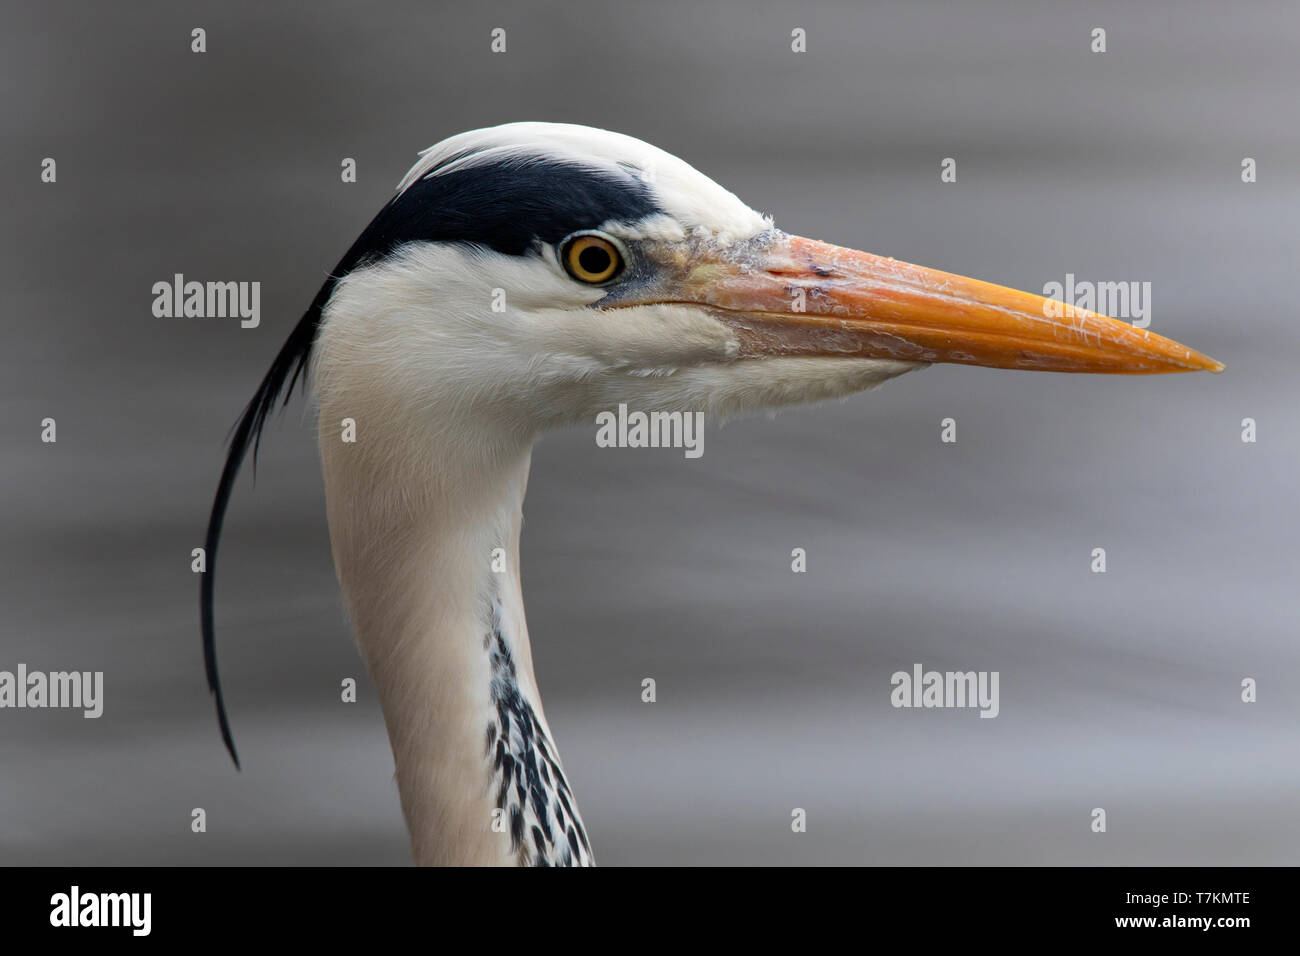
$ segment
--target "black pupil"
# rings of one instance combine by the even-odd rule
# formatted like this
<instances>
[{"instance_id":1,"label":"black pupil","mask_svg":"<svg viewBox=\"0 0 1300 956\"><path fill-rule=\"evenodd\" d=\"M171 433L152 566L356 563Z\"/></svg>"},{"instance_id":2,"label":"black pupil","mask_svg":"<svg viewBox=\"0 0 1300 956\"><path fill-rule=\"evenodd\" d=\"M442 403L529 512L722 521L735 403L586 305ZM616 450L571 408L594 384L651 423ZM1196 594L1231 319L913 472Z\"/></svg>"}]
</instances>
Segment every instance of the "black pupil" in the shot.
<instances>
[{"instance_id":1,"label":"black pupil","mask_svg":"<svg viewBox=\"0 0 1300 956\"><path fill-rule=\"evenodd\" d=\"M610 268L612 261L609 251L599 246L588 245L578 253L578 263L582 270L591 274L601 275Z\"/></svg>"}]
</instances>

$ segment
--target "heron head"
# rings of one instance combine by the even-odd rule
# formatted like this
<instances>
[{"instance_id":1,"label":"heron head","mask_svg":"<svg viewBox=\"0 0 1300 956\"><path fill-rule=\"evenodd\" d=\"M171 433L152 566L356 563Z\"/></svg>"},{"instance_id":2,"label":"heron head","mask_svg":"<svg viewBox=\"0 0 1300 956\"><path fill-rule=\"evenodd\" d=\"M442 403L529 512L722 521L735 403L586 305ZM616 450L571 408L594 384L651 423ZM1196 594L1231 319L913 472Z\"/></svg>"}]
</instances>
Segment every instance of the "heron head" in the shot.
<instances>
[{"instance_id":1,"label":"heron head","mask_svg":"<svg viewBox=\"0 0 1300 956\"><path fill-rule=\"evenodd\" d=\"M1221 369L1218 363L1168 339L1092 312L1063 308L1040 297L786 233L684 161L634 138L579 126L525 122L462 134L427 150L349 254L326 300L318 342L320 391L366 392L443 415L450 409L524 433L581 420L621 402L648 410L701 410L712 416L847 395L931 362L1074 372L1151 373Z\"/></svg>"}]
</instances>

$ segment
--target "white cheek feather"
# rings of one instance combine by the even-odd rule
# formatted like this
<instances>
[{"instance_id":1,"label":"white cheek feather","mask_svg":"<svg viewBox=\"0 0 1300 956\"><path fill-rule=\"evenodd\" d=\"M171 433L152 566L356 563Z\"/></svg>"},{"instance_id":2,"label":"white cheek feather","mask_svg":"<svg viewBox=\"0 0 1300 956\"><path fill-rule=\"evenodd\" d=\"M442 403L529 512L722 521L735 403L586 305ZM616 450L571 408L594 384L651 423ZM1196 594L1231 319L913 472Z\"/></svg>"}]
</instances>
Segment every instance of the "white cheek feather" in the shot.
<instances>
[{"instance_id":1,"label":"white cheek feather","mask_svg":"<svg viewBox=\"0 0 1300 956\"><path fill-rule=\"evenodd\" d=\"M544 257L513 257L453 244L411 244L391 259L355 270L340 283L326 311L318 339L313 378L319 396L349 396L353 405L383 403L428 409L429 418L449 424L462 414L481 425L488 418L517 435L586 419L596 394L687 366L730 362L740 351L734 332L699 309L678 305L652 305L606 311L586 308L604 296L604 290L578 285Z\"/></svg>"}]
</instances>

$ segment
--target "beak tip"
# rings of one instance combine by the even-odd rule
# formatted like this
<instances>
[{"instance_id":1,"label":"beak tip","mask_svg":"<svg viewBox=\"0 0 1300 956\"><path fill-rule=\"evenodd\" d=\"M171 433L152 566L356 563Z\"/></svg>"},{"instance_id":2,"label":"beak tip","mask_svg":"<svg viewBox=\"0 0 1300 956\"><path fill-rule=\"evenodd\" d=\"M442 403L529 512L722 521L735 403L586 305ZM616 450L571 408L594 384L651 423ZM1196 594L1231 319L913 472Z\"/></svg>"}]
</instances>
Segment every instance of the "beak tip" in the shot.
<instances>
[{"instance_id":1,"label":"beak tip","mask_svg":"<svg viewBox=\"0 0 1300 956\"><path fill-rule=\"evenodd\" d=\"M1193 353L1192 358L1195 365L1193 370L1199 371L1201 370L1208 371L1216 375L1222 373L1226 368L1225 364L1202 354L1197 353Z\"/></svg>"}]
</instances>

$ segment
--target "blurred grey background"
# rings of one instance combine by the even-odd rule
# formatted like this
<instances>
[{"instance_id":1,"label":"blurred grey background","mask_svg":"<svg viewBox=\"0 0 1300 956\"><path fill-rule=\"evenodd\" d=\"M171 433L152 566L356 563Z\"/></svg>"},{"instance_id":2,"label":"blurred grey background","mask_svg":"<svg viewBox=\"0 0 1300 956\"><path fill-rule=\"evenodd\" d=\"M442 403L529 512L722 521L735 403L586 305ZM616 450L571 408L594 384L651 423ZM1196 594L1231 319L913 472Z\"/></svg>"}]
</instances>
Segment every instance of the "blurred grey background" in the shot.
<instances>
[{"instance_id":1,"label":"blurred grey background","mask_svg":"<svg viewBox=\"0 0 1300 956\"><path fill-rule=\"evenodd\" d=\"M229 427L320 282L424 146L462 130L521 118L573 121L623 130L675 152L796 232L1030 290L1065 278L1151 281L1154 328L1228 363L1226 374L1146 378L1073 377L935 366L848 401L709 429L701 461L675 451L601 452L590 428L549 436L535 453L524 540L524 591L546 709L602 864L1294 864L1300 860L1300 686L1295 489L1300 328L1295 307L1300 12L1290 3L591 3L6 4L0 50L3 91L3 439L0 668L104 670L106 712L0 711L0 863L408 863L383 722L346 628L333 576L309 409L299 400L270 429L255 482L241 481L220 558L217 617L221 661L244 772L236 773L223 751L202 673L191 549L199 544ZM928 668L1001 671L1001 715L891 709L889 675L918 661ZM153 318L151 285L179 271L191 278L262 281L262 324ZM338 702L344 676L360 678L360 704ZM939 442L939 420L957 418L958 444ZM1259 703L1240 703L1242 677L1259 680ZM1091 548L1108 549L1109 573L1090 573ZM357 158L359 183L340 183L341 158ZM790 573L791 548L807 548L809 573ZM658 680L658 704L640 703L641 678ZM1107 809L1109 833L1090 833L1091 808ZM58 184L38 181L44 156L58 160ZM57 418L58 444L38 440L43 417ZM939 162L957 158L958 182L940 184ZM190 833L191 808L207 809L208 833ZM190 30L206 28L208 53L190 53ZM490 29L507 29L506 54L489 52ZM808 810L808 833L791 833L791 808ZM1088 51L1095 26L1108 30L1108 53ZM1239 440L1243 417L1259 421L1256 445ZM1244 156L1258 160L1258 183L1240 181ZM807 29L807 53L790 52L792 28Z\"/></svg>"}]
</instances>

